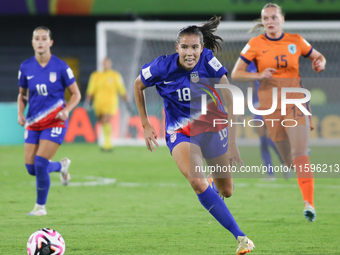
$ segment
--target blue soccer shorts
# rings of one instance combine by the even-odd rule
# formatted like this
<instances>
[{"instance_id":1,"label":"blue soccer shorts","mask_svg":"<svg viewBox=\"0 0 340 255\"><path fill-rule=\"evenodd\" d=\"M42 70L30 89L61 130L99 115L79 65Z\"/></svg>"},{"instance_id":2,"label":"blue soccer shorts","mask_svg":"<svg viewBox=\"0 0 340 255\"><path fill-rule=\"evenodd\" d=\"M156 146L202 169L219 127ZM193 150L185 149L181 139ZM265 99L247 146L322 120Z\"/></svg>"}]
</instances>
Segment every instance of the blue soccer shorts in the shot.
<instances>
[{"instance_id":1,"label":"blue soccer shorts","mask_svg":"<svg viewBox=\"0 0 340 255\"><path fill-rule=\"evenodd\" d=\"M228 146L228 130L229 129L225 128L218 132L210 132L202 133L198 135L190 137L181 133L176 133L170 134L166 133L166 142L169 149L171 154L173 149L177 144L183 142L187 142L192 143L197 145L201 148L202 154L205 159L211 159L222 155L227 152Z\"/></svg>"},{"instance_id":2,"label":"blue soccer shorts","mask_svg":"<svg viewBox=\"0 0 340 255\"><path fill-rule=\"evenodd\" d=\"M64 137L65 137L67 128L55 127L52 128L44 129L45 130L39 131L25 130L25 143L34 144L39 144L39 140L48 140L56 143L61 145L63 143Z\"/></svg>"}]
</instances>

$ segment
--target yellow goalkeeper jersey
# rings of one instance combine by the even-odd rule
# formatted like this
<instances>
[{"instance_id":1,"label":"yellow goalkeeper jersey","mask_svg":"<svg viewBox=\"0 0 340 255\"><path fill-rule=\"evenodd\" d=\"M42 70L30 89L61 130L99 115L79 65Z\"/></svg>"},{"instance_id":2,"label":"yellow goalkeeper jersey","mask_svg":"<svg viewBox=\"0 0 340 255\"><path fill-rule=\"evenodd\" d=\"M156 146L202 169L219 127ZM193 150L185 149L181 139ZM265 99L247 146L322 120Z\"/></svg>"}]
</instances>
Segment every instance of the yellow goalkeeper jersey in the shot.
<instances>
[{"instance_id":1,"label":"yellow goalkeeper jersey","mask_svg":"<svg viewBox=\"0 0 340 255\"><path fill-rule=\"evenodd\" d=\"M112 115L116 114L118 107L119 100L118 95L125 95L126 91L123 79L120 73L116 71L112 70L105 71L96 71L91 74L87 90L87 94L93 96L93 106L97 115L108 114Z\"/></svg>"}]
</instances>

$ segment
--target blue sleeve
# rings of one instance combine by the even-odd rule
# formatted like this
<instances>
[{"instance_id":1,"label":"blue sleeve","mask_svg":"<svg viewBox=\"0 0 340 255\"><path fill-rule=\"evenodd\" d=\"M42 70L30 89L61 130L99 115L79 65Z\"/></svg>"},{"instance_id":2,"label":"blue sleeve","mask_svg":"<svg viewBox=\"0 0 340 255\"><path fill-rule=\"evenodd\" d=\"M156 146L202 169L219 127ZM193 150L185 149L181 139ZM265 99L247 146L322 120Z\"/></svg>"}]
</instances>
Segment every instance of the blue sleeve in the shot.
<instances>
[{"instance_id":1,"label":"blue sleeve","mask_svg":"<svg viewBox=\"0 0 340 255\"><path fill-rule=\"evenodd\" d=\"M225 74L227 77L228 72L226 68L220 63L218 59L214 56L212 51L207 49L204 49L203 53L202 53L205 58L205 67L211 78L220 78Z\"/></svg>"},{"instance_id":2,"label":"blue sleeve","mask_svg":"<svg viewBox=\"0 0 340 255\"><path fill-rule=\"evenodd\" d=\"M65 62L62 62L61 75L61 77L63 85L65 88L69 86L75 82L76 81L72 70L71 69Z\"/></svg>"},{"instance_id":3,"label":"blue sleeve","mask_svg":"<svg viewBox=\"0 0 340 255\"><path fill-rule=\"evenodd\" d=\"M257 73L257 69L254 63L255 62L251 62L248 66L247 69L248 67L248 72L253 73Z\"/></svg>"},{"instance_id":4,"label":"blue sleeve","mask_svg":"<svg viewBox=\"0 0 340 255\"><path fill-rule=\"evenodd\" d=\"M19 69L18 76L18 82L19 86L26 89L28 88L27 79L26 75L24 71L23 65L22 63Z\"/></svg>"},{"instance_id":5,"label":"blue sleeve","mask_svg":"<svg viewBox=\"0 0 340 255\"><path fill-rule=\"evenodd\" d=\"M162 73L167 71L167 66L162 63L162 59L163 59L167 56L160 56L151 62L147 64L143 65L140 75L143 83L146 87L154 86L158 82L162 81Z\"/></svg>"}]
</instances>

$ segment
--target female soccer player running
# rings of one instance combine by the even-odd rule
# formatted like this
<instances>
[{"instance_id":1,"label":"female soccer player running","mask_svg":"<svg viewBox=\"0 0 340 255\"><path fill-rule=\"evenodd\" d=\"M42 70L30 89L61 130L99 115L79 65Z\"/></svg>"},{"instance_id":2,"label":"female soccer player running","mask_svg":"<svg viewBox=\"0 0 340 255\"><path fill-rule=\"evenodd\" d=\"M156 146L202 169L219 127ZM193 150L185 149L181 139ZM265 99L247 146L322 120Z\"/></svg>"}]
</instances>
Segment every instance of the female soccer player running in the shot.
<instances>
[{"instance_id":1,"label":"female soccer player running","mask_svg":"<svg viewBox=\"0 0 340 255\"><path fill-rule=\"evenodd\" d=\"M232 173L223 173L223 178L213 178L218 191L211 188L206 180L205 175L195 172L196 166L203 166L203 157L209 166L226 166L235 164L243 165L236 143L236 130L230 126L228 135L227 125L219 125L213 126L212 116L218 119L236 120L232 112L232 98L229 90L221 90L230 114L226 114L222 104L214 88L215 84L209 83L209 78L214 78L222 84L228 84L227 71L214 56L212 52L221 47L218 41L223 39L213 34L220 22L220 18L215 17L200 27L190 26L182 28L177 35L176 44L176 53L168 56L161 56L142 67L141 73L135 81L135 97L144 131L146 146L150 151L154 151L154 145L158 146L156 131L149 121L146 110L143 90L154 85L164 101L164 107L166 118L166 142L175 161L180 171L187 179L197 195L200 202L216 219L220 224L231 232L238 241L238 247L235 254L244 254L251 251L254 247L253 242L242 232L226 205L217 192L226 197L231 197L233 190ZM201 114L201 101L202 91L208 91L212 98L207 104L207 115Z\"/></svg>"},{"instance_id":2,"label":"female soccer player running","mask_svg":"<svg viewBox=\"0 0 340 255\"><path fill-rule=\"evenodd\" d=\"M34 216L39 216L47 214L45 206L50 185L50 180L49 173L54 172L60 172L60 178L63 185L67 185L70 179L68 169L71 162L68 158L64 158L59 162L50 161L53 157L62 143L66 133L68 117L71 110L79 103L81 96L72 71L64 61L51 54L50 48L53 43L51 32L47 27L37 27L33 32L32 45L36 55L26 60L21 64L18 77L19 81L18 110L18 123L23 126L25 125L25 162L28 173L36 177L37 200L34 209L27 215ZM65 104L64 94L66 87L71 94L70 100L66 106ZM26 118L23 114L28 99L29 106Z\"/></svg>"},{"instance_id":3,"label":"female soccer player running","mask_svg":"<svg viewBox=\"0 0 340 255\"><path fill-rule=\"evenodd\" d=\"M238 81L248 81L261 80L261 85L258 93L261 109L266 110L272 107L272 101L267 99L272 97L272 87L301 87L300 83L299 68L299 57L302 55L309 58L312 62L312 68L317 74L325 69L326 60L322 54L316 50L305 40L300 35L296 34L283 33L282 26L284 18L281 8L277 4L268 3L263 8L261 14L261 23L253 28L264 27L265 33L251 39L242 51L232 73L232 79ZM308 153L308 142L310 130L312 129L311 118L303 113L294 105L288 105L286 111L286 115L281 115L280 99L281 91L278 89L278 106L275 112L269 115L264 115L265 122L269 131L270 137L275 143L286 166L295 166L297 174L299 187L300 187L305 205L303 212L308 221L315 221L316 217L313 200L314 186L314 182L313 173L309 172L310 164ZM286 119L295 119L297 125L293 127L283 127L280 122ZM248 65L252 61L256 62L258 73L252 73L245 71ZM299 98L304 97L301 93L291 93L290 98ZM271 122L271 119L276 119L280 121ZM310 108L308 103L303 106ZM286 78L284 79L271 79L273 78Z\"/></svg>"}]
</instances>

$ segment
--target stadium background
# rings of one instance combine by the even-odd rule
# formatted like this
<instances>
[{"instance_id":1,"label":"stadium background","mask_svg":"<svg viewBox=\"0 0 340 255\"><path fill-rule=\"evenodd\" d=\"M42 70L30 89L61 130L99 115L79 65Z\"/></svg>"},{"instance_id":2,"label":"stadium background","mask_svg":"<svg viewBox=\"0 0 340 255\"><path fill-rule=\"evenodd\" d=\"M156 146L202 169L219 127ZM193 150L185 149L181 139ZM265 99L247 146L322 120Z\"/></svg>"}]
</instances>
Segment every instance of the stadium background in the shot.
<instances>
[{"instance_id":1,"label":"stadium background","mask_svg":"<svg viewBox=\"0 0 340 255\"><path fill-rule=\"evenodd\" d=\"M34 54L31 45L32 29L43 24L52 30L55 43L52 49L53 54L66 60L74 71L84 99L85 92L90 74L97 67L96 50L96 25L98 21L135 21L139 19L147 21L206 21L214 14L223 16L223 21L251 21L259 17L259 11L267 1L257 0L216 0L212 1L190 0L185 1L175 0L116 1L106 0L0 0L0 184L1 188L0 211L0 254L26 254L26 243L29 236L39 228L50 227L61 233L66 242L66 254L78 255L95 254L166 254L173 255L234 254L236 246L235 238L222 228L200 204L186 180L179 172L166 147L157 148L152 154L144 147L121 146L110 153L102 153L95 142L96 138L94 133L76 137L73 143L65 143L55 155L54 161L66 156L73 160L70 170L72 179L68 187L61 186L58 174L51 174L51 186L47 207L48 216L36 218L27 217L26 213L32 208L36 197L35 179L27 174L24 163L23 128L17 124L16 98L18 93L17 74L20 63ZM258 178L234 178L235 190L232 197L225 200L241 228L256 243L256 250L251 254L308 255L331 254L338 255L340 220L339 189L339 172L332 172L315 179L315 202L318 220L310 225L302 215L303 205L294 172L291 179L285 180L282 173L274 173L278 180L269 183L263 181L265 175L245 176ZM277 0L286 13L286 19L290 21L336 21L340 19L339 1L327 0ZM326 125L334 143L326 146L311 146L311 163L327 166L327 170L339 163L339 124L332 122ZM339 75L337 62L340 43L326 43L327 67L336 79ZM241 157L247 166L258 166L262 163L258 147L240 146ZM327 90L327 103L334 103L331 109L336 112L335 119L339 118L339 91L337 86ZM86 119L87 114L81 105L77 109L85 115L78 114L78 118ZM94 130L94 115L90 112L90 125ZM233 67L233 61L227 59L228 70ZM328 79L329 70L320 76ZM278 166L279 160L273 156L274 165ZM233 53L237 57L240 49L235 49ZM92 143L83 143L87 139ZM114 68L122 68L116 64Z\"/></svg>"},{"instance_id":2,"label":"stadium background","mask_svg":"<svg viewBox=\"0 0 340 255\"><path fill-rule=\"evenodd\" d=\"M17 71L21 62L34 54L30 43L32 30L39 25L45 25L51 29L55 42L52 49L52 53L65 60L73 69L84 100L89 74L96 69L96 25L98 21L134 21L138 20L153 21L203 21L209 19L214 14L223 16L222 21L251 21L259 17L259 11L267 1L259 1L233 0L227 1L215 0L213 4L206 5L203 1L186 1L184 5L179 1L160 1L153 0L145 1L115 1L75 0L71 1L55 0L46 1L32 0L26 0L7 1L1 0L0 5L0 21L2 25L0 29L1 36L0 41L0 118L7 121L1 121L0 126L1 137L0 144L23 144L23 128L16 124L16 99L18 91L17 80ZM311 20L316 21L337 20L340 9L339 1L321 1L317 0L303 1L281 1L277 2L282 6L288 21L298 21ZM67 142L81 141L96 142L95 120L93 112L89 112L92 129L84 131L75 131L67 136ZM229 58L223 63L230 71L241 47L234 49L233 58ZM331 59L336 58L332 51L337 50L332 43L325 54L330 64L335 62ZM129 125L133 126L129 136L134 137L141 133L135 126L137 120L133 119ZM111 56L114 63L113 68L123 72L127 69L115 61L115 56ZM340 138L340 130L333 129L328 138ZM323 77L332 78L339 76L337 71L325 73ZM326 96L339 98L330 90ZM133 79L124 75L125 82L130 83ZM329 68L338 69L339 63L327 67ZM335 126L340 126L335 120ZM118 135L116 130L113 136ZM126 84L129 89L131 84ZM318 45L312 44L318 49ZM130 94L130 100L134 96ZM161 122L163 117L159 116Z\"/></svg>"}]
</instances>

